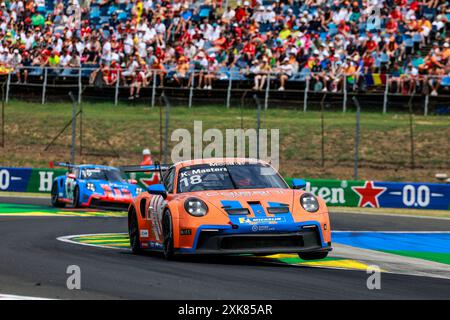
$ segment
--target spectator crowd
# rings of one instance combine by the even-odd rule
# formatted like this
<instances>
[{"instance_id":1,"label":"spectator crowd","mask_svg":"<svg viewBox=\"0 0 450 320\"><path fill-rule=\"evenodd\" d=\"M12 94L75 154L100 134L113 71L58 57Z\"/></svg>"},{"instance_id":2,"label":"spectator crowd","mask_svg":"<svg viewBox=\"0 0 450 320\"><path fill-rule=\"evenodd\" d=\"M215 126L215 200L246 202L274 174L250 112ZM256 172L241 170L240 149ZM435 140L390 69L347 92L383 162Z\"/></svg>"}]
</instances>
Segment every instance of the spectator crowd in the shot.
<instances>
[{"instance_id":1,"label":"spectator crowd","mask_svg":"<svg viewBox=\"0 0 450 320\"><path fill-rule=\"evenodd\" d=\"M194 86L206 90L211 89L216 80L235 79L253 79L253 90L264 90L270 77L278 82L277 90L284 90L290 81L302 81L309 77L314 91L341 91L346 84L357 88L364 87L365 74L388 74L387 80L393 92L405 94L422 90L436 96L441 88L443 78L450 75L450 38L448 34L450 6L446 0L279 0L275 1L255 0L240 1L130 0L9 0L0 2L0 72L11 72L17 82L27 82L30 76L42 76L43 67L49 68L52 74L65 77L77 75L80 67L92 69L89 73L91 83L110 85L127 84L130 88L130 99L139 97L140 89L155 81L159 87L169 80L182 87Z\"/></svg>"}]
</instances>

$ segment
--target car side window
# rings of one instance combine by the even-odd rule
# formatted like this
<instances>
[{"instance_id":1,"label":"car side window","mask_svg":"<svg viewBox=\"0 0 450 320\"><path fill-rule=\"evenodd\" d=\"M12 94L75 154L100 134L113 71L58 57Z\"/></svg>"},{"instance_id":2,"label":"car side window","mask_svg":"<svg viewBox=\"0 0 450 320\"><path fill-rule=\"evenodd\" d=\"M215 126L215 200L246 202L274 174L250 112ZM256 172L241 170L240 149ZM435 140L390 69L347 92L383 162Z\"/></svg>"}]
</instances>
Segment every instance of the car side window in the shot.
<instances>
[{"instance_id":1,"label":"car side window","mask_svg":"<svg viewBox=\"0 0 450 320\"><path fill-rule=\"evenodd\" d=\"M165 176L164 179L164 184L168 193L173 193L174 187L175 168L171 168Z\"/></svg>"}]
</instances>

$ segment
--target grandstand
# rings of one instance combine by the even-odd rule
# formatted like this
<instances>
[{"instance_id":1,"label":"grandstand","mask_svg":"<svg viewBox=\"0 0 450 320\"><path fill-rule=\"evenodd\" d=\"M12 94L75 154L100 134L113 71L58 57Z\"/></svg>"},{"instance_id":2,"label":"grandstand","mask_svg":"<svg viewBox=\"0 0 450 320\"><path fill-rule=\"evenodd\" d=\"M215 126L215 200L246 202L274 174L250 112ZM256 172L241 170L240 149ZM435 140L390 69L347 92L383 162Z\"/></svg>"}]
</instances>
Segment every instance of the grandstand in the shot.
<instances>
[{"instance_id":1,"label":"grandstand","mask_svg":"<svg viewBox=\"0 0 450 320\"><path fill-rule=\"evenodd\" d=\"M419 102L431 100L441 102L448 98L450 86L450 10L449 1L384 0L338 0L274 1L260 0L227 2L217 1L165 1L117 0L113 1L43 0L28 1L13 0L1 3L0 62L6 84L8 97L42 96L43 103L49 95L57 96L72 87L87 96L100 96L116 98L147 99L164 89L179 98L188 97L194 89L197 99L238 99L250 91L269 92L274 100L306 103L320 97L325 92L341 104L346 104L348 94L364 95L376 105L386 104L387 99L404 104L404 96L415 94Z\"/></svg>"}]
</instances>

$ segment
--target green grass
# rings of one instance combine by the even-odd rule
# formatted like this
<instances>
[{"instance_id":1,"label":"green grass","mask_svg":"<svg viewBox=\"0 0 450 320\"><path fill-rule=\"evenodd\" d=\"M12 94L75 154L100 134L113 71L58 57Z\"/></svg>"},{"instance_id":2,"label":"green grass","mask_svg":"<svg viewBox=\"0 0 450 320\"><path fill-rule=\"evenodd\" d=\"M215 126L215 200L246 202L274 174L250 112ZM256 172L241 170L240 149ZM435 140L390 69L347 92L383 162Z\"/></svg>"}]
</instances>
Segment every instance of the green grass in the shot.
<instances>
[{"instance_id":1,"label":"green grass","mask_svg":"<svg viewBox=\"0 0 450 320\"><path fill-rule=\"evenodd\" d=\"M450 117L425 116L415 116L415 128L416 170L410 170L409 120L407 114L386 114L364 112L361 117L361 138L360 149L361 165L360 178L391 180L434 180L434 173L448 170L450 166ZM319 177L351 179L353 170L355 119L355 114L330 111L325 112L325 168L321 167L321 140L320 113L313 111L306 112L282 109L270 109L262 113L261 122L262 128L280 130L280 169L283 174L312 178ZM91 162L117 165L135 163L141 160L140 151L148 146L156 158L160 158L160 111L158 107L120 105L116 107L109 103L83 104L83 156L77 155L77 162ZM45 147L71 118L71 105L51 103L45 105L12 101L6 107L6 146L0 153L1 165L47 167L50 160L68 161L70 156L71 131L70 126L48 151L44 151ZM170 115L170 133L179 128L184 128L192 132L194 120L202 120L204 131L213 127L221 130L239 128L256 128L256 111L252 109L226 108L222 106L204 107L172 107ZM170 147L174 146L177 142L171 142Z\"/></svg>"},{"instance_id":2,"label":"green grass","mask_svg":"<svg viewBox=\"0 0 450 320\"><path fill-rule=\"evenodd\" d=\"M450 254L448 253L423 252L414 251L394 250L387 250L383 252L385 252L400 255L402 256L415 258L427 260L450 265Z\"/></svg>"}]
</instances>

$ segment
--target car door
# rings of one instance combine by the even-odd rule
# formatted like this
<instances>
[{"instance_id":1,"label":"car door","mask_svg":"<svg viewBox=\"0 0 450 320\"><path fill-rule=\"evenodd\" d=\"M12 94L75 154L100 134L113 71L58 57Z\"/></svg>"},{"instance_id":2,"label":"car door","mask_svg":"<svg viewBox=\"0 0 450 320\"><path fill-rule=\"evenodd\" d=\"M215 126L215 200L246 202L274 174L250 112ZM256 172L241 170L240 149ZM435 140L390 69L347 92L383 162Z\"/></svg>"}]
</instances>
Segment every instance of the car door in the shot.
<instances>
[{"instance_id":1,"label":"car door","mask_svg":"<svg viewBox=\"0 0 450 320\"><path fill-rule=\"evenodd\" d=\"M69 172L69 173L65 180L65 188L66 198L72 200L73 200L73 193L76 183L76 179L69 177L69 174L71 174L75 175L75 177L79 178L79 174L80 170L77 168L73 168L71 172Z\"/></svg>"},{"instance_id":2,"label":"car door","mask_svg":"<svg viewBox=\"0 0 450 320\"><path fill-rule=\"evenodd\" d=\"M159 195L153 195L150 199L150 204L148 210L148 216L151 223L151 228L156 240L162 242L163 238L162 229L162 218L164 211L164 209L171 198L173 194L174 187L175 171L175 167L171 167L163 177L163 183L167 191L167 198L165 199Z\"/></svg>"}]
</instances>

